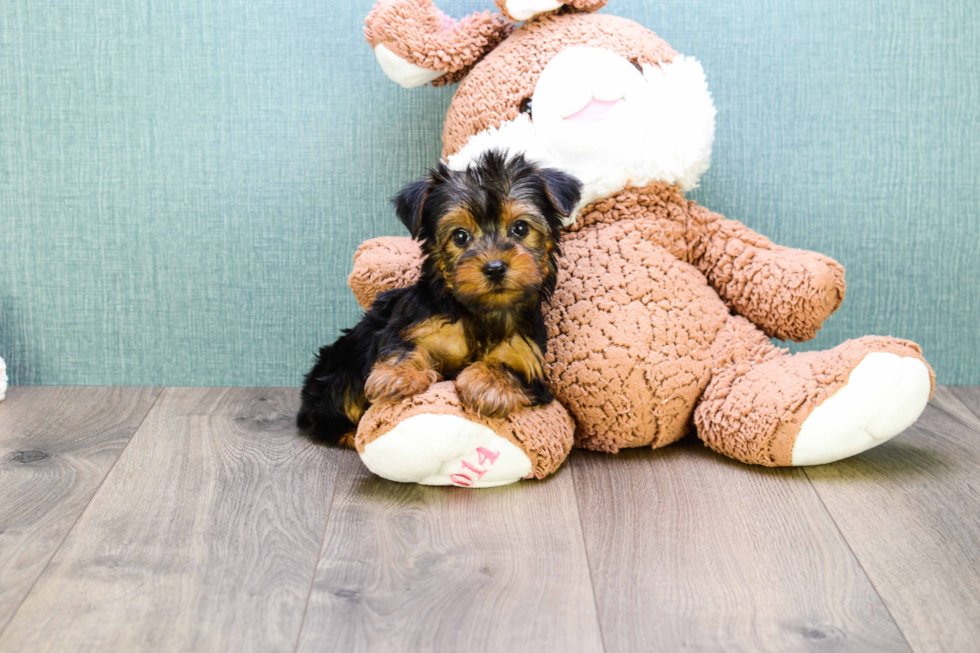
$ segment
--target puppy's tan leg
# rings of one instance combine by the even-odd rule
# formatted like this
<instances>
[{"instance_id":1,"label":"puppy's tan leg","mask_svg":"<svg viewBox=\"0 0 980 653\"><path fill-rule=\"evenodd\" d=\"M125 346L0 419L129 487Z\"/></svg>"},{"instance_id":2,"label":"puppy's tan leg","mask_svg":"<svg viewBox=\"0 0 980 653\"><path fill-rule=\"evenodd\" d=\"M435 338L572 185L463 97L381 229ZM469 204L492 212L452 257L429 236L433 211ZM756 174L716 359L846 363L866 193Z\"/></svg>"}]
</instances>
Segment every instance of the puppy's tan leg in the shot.
<instances>
[{"instance_id":1,"label":"puppy's tan leg","mask_svg":"<svg viewBox=\"0 0 980 653\"><path fill-rule=\"evenodd\" d=\"M502 365L480 361L469 366L457 376L455 383L459 397L465 407L487 417L504 417L521 407L531 406L531 400L527 395L517 377Z\"/></svg>"},{"instance_id":2,"label":"puppy's tan leg","mask_svg":"<svg viewBox=\"0 0 980 653\"><path fill-rule=\"evenodd\" d=\"M342 435L339 442L340 446L347 448L355 448L355 443L356 431L349 431Z\"/></svg>"},{"instance_id":3,"label":"puppy's tan leg","mask_svg":"<svg viewBox=\"0 0 980 653\"><path fill-rule=\"evenodd\" d=\"M375 364L365 383L365 394L371 403L398 401L424 392L432 384L442 380L442 376L434 369L428 356L416 351L391 361L380 361Z\"/></svg>"},{"instance_id":4,"label":"puppy's tan leg","mask_svg":"<svg viewBox=\"0 0 980 653\"><path fill-rule=\"evenodd\" d=\"M503 366L515 372L521 380L528 384L544 380L543 357L540 348L532 341L523 335L517 334L505 341L495 348L485 357L485 361Z\"/></svg>"},{"instance_id":5,"label":"puppy's tan leg","mask_svg":"<svg viewBox=\"0 0 980 653\"><path fill-rule=\"evenodd\" d=\"M482 360L466 368L456 379L457 391L464 405L481 414L494 417L502 417L519 408L532 406L535 402L530 391L533 385L544 383L543 356L537 345L521 335L515 335L495 348Z\"/></svg>"}]
</instances>

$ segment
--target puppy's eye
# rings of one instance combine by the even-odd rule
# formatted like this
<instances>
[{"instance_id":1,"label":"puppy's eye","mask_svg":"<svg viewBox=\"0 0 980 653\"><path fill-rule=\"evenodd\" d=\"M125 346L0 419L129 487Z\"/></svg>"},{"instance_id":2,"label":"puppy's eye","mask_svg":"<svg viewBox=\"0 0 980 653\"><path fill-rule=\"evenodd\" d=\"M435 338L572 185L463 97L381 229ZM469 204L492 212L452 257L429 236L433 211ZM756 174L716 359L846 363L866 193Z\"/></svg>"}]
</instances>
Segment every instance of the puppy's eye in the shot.
<instances>
[{"instance_id":1,"label":"puppy's eye","mask_svg":"<svg viewBox=\"0 0 980 653\"><path fill-rule=\"evenodd\" d=\"M529 232L529 227L528 223L522 220L517 220L512 226L510 230L513 236L519 238L523 238L527 236Z\"/></svg>"},{"instance_id":2,"label":"puppy's eye","mask_svg":"<svg viewBox=\"0 0 980 653\"><path fill-rule=\"evenodd\" d=\"M468 243L470 239L470 234L464 229L461 228L454 231L452 236L454 244L458 247L461 248L465 247Z\"/></svg>"},{"instance_id":3,"label":"puppy's eye","mask_svg":"<svg viewBox=\"0 0 980 653\"><path fill-rule=\"evenodd\" d=\"M637 59L631 59L630 62L636 69L642 73L643 73L642 65L640 63Z\"/></svg>"},{"instance_id":4,"label":"puppy's eye","mask_svg":"<svg viewBox=\"0 0 980 653\"><path fill-rule=\"evenodd\" d=\"M529 96L523 99L520 104L519 107L520 112L528 115L528 117L533 119L532 111L532 98Z\"/></svg>"}]
</instances>

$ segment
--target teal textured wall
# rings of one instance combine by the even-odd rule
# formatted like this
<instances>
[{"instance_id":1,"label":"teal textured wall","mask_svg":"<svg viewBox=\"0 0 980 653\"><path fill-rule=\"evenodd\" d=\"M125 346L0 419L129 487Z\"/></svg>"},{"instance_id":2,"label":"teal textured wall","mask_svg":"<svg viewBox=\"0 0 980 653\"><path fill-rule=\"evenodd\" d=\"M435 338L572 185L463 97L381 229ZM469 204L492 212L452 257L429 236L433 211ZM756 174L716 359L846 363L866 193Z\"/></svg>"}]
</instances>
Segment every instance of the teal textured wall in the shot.
<instances>
[{"instance_id":1,"label":"teal textured wall","mask_svg":"<svg viewBox=\"0 0 980 653\"><path fill-rule=\"evenodd\" d=\"M401 233L385 199L435 161L450 89L403 90L383 77L359 31L372 0L73 0L46 2L0 1L0 350L17 384L298 385L315 349L360 315L345 285L352 252L367 237ZM943 383L980 384L980 11L975 0L744 0L612 0L607 10L639 21L703 62L719 111L714 163L694 197L714 210L739 219L781 244L823 251L844 263L848 272L848 298L810 347L825 347L870 332L920 341ZM492 7L490 0L442 0L441 7L455 14Z\"/></svg>"}]
</instances>

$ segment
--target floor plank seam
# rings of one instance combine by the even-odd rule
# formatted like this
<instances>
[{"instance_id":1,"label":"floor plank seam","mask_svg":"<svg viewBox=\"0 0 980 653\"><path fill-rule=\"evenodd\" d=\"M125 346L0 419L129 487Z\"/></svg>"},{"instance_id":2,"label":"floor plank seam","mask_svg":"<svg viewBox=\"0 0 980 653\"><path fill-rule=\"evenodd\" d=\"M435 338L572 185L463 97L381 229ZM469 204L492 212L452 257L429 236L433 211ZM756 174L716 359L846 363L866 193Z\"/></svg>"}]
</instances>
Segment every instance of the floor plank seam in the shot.
<instances>
[{"instance_id":1,"label":"floor plank seam","mask_svg":"<svg viewBox=\"0 0 980 653\"><path fill-rule=\"evenodd\" d=\"M938 407L935 408L943 415L954 421L964 427L972 431L974 430L974 426L972 424L968 424L964 419L957 415L951 412Z\"/></svg>"},{"instance_id":2,"label":"floor plank seam","mask_svg":"<svg viewBox=\"0 0 980 653\"><path fill-rule=\"evenodd\" d=\"M896 618L884 597L878 589L873 579L870 575L834 516L827 506L812 479L807 472L806 468L801 469L814 492L821 506L829 517L835 528L842 539L867 580L878 597L893 624L903 639L910 651L917 651L912 645L903 629Z\"/></svg>"},{"instance_id":3,"label":"floor plank seam","mask_svg":"<svg viewBox=\"0 0 980 653\"><path fill-rule=\"evenodd\" d=\"M598 628L603 653L606 652L605 636L599 609L595 586L591 561L587 544L585 540L583 520L581 510L581 505L578 495L578 486L575 471L575 461L577 457L572 457L569 463L572 478L573 494L576 505L576 512L578 520L580 540L584 551L589 575L590 587L593 598L593 603L595 611L595 616Z\"/></svg>"},{"instance_id":4,"label":"floor plank seam","mask_svg":"<svg viewBox=\"0 0 980 653\"><path fill-rule=\"evenodd\" d=\"M324 524L317 556L313 566L313 570L308 593L304 606L303 615L299 627L293 652L297 653L302 640L302 636L314 586L317 578L320 560L323 554L326 535L333 512L333 508L337 498L337 485L340 478L342 463L335 451L331 451L338 458L335 475L332 486L331 501Z\"/></svg>"},{"instance_id":5,"label":"floor plank seam","mask_svg":"<svg viewBox=\"0 0 980 653\"><path fill-rule=\"evenodd\" d=\"M943 408L939 405L930 402L929 406L935 409L944 415L948 417L970 431L976 433L980 433L977 429L975 425L966 421L961 417L950 411ZM954 394L953 397L959 401L967 410L979 420L980 420L980 413L976 413L967 403L962 401Z\"/></svg>"},{"instance_id":6,"label":"floor plank seam","mask_svg":"<svg viewBox=\"0 0 980 653\"><path fill-rule=\"evenodd\" d=\"M162 388L150 405L143 417L130 436L125 446L120 450L118 455L106 471L85 507L81 510L69 529L67 529L64 536L49 557L21 601L17 608L11 615L10 619L0 629L0 637L2 637L9 625L15 621L23 605L27 602L41 578L68 538L77 526L82 517L87 511L92 502L105 484L106 480L134 439L158 403L166 388Z\"/></svg>"},{"instance_id":7,"label":"floor plank seam","mask_svg":"<svg viewBox=\"0 0 980 653\"><path fill-rule=\"evenodd\" d=\"M966 407L968 411L974 415L978 419L980 419L980 408L975 408L972 402L961 399L953 390L955 388L963 388L968 389L976 386L943 386L950 390L950 392L960 403ZM975 430L972 425L967 425L971 430Z\"/></svg>"}]
</instances>

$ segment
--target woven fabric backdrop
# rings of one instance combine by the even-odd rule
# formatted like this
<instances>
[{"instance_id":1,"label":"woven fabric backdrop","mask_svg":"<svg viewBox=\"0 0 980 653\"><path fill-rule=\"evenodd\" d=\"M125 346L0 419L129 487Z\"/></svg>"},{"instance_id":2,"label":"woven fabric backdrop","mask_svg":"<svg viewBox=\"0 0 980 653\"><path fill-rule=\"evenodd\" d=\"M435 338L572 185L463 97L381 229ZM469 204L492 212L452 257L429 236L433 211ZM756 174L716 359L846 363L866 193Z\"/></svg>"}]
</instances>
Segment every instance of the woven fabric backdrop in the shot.
<instances>
[{"instance_id":1,"label":"woven fabric backdrop","mask_svg":"<svg viewBox=\"0 0 980 653\"><path fill-rule=\"evenodd\" d=\"M452 89L401 89L383 77L360 31L373 0L69 0L41 2L0 1L0 349L15 384L298 385L318 347L360 316L345 283L353 251L363 239L402 231L385 200L438 159L442 120ZM719 112L714 163L694 197L709 208L744 222L779 243L828 253L847 266L848 298L815 341L797 348L827 347L866 333L912 338L922 344L942 383L980 384L980 12L976 0L631 0L612 0L607 10L637 20L704 64ZM455 14L493 7L490 0L441 0L442 9Z\"/></svg>"}]
</instances>

